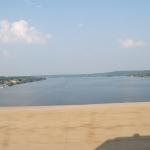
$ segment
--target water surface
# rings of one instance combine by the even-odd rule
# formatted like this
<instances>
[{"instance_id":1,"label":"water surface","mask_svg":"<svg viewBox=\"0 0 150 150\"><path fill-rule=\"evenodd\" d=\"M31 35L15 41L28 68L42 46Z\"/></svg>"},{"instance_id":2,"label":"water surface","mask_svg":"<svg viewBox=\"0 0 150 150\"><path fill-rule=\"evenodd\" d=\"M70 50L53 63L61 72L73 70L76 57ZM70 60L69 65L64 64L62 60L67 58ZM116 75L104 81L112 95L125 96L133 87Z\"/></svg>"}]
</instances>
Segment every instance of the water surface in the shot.
<instances>
[{"instance_id":1,"label":"water surface","mask_svg":"<svg viewBox=\"0 0 150 150\"><path fill-rule=\"evenodd\" d=\"M50 78L46 80L37 82L18 85L12 87L8 87L0 90L0 106L38 106L57 105L61 105L94 104L104 103L137 102L145 102L150 101L150 78L141 78L121 77L78 77L74 78Z\"/></svg>"}]
</instances>

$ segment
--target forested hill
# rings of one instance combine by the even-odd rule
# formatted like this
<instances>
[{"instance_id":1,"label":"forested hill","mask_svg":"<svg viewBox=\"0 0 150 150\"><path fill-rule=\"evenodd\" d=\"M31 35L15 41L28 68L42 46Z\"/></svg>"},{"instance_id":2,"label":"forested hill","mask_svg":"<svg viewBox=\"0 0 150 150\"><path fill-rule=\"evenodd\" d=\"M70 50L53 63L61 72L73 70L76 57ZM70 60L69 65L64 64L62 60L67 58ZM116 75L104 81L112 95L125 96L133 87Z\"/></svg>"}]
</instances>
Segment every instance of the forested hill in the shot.
<instances>
[{"instance_id":1,"label":"forested hill","mask_svg":"<svg viewBox=\"0 0 150 150\"><path fill-rule=\"evenodd\" d=\"M106 77L124 76L135 77L150 77L150 70L146 70L142 71L117 71L102 73L85 74L72 74L56 75L49 75L45 77L53 78L66 77L99 77L97 76Z\"/></svg>"},{"instance_id":2,"label":"forested hill","mask_svg":"<svg viewBox=\"0 0 150 150\"><path fill-rule=\"evenodd\" d=\"M102 75L107 76L126 76L139 77L150 77L150 70L145 70L147 71L117 71L105 73L102 73Z\"/></svg>"}]
</instances>

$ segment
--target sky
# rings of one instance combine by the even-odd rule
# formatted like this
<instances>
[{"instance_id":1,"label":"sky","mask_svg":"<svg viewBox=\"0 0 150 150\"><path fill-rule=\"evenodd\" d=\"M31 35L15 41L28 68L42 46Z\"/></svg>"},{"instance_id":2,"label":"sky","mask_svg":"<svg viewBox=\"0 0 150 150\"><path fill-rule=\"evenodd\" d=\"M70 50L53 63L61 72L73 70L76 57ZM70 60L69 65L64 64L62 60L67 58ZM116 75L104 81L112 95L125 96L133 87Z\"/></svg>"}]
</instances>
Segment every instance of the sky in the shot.
<instances>
[{"instance_id":1,"label":"sky","mask_svg":"<svg viewBox=\"0 0 150 150\"><path fill-rule=\"evenodd\" d=\"M107 72L121 70L150 70L150 29L149 31L150 23L150 0L70 0L12 0L0 0L0 76L9 75L33 75L56 74L69 74L92 73Z\"/></svg>"}]
</instances>

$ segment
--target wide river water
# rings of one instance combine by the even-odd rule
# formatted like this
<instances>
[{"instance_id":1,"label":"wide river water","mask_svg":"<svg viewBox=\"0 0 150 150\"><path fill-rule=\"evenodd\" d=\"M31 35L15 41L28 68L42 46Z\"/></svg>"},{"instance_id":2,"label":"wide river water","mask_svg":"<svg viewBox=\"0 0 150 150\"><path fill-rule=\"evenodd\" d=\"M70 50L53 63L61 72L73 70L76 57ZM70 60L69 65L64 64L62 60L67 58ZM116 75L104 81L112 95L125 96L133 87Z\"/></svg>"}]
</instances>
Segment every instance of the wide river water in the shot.
<instances>
[{"instance_id":1,"label":"wide river water","mask_svg":"<svg viewBox=\"0 0 150 150\"><path fill-rule=\"evenodd\" d=\"M50 78L46 80L37 82L23 84L5 88L0 90L0 106L37 106L58 105L67 105L90 104L110 103L139 102L145 102L150 101L150 78L120 77L78 77L74 78Z\"/></svg>"}]
</instances>

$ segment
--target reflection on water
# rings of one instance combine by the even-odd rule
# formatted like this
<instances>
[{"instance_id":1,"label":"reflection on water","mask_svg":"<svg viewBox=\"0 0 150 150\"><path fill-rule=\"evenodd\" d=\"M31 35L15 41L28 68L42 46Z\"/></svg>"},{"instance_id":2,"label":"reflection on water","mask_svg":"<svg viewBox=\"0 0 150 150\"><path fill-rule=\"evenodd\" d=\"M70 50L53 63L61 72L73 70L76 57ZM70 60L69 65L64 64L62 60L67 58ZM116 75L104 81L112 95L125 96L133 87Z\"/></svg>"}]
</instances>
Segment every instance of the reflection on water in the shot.
<instances>
[{"instance_id":1,"label":"reflection on water","mask_svg":"<svg viewBox=\"0 0 150 150\"><path fill-rule=\"evenodd\" d=\"M32 106L47 105L58 105L87 104L108 103L125 102L129 102L150 101L150 78L141 78L119 77L93 77L85 78L78 77L80 78L50 78L44 81L37 82L24 84L6 88L0 90L0 106L24 106L28 105Z\"/></svg>"}]
</instances>

